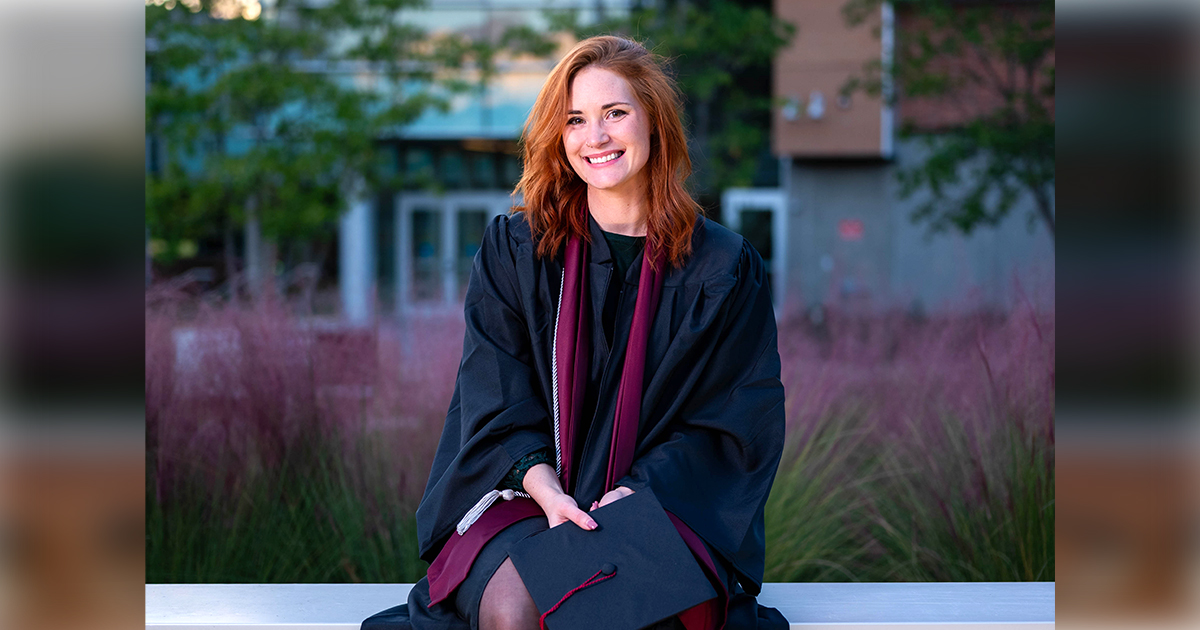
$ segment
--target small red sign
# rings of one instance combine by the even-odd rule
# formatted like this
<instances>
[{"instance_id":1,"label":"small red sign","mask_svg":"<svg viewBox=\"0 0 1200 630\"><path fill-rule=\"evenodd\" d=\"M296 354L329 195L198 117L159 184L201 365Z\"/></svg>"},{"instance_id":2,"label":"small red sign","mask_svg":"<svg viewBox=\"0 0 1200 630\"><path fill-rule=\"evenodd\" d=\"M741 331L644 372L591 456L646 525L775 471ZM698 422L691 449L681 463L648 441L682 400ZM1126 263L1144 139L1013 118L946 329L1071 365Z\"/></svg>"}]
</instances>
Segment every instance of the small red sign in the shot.
<instances>
[{"instance_id":1,"label":"small red sign","mask_svg":"<svg viewBox=\"0 0 1200 630\"><path fill-rule=\"evenodd\" d=\"M838 233L841 238L848 241L855 240L861 240L864 230L863 221L856 219L843 219L838 221Z\"/></svg>"}]
</instances>

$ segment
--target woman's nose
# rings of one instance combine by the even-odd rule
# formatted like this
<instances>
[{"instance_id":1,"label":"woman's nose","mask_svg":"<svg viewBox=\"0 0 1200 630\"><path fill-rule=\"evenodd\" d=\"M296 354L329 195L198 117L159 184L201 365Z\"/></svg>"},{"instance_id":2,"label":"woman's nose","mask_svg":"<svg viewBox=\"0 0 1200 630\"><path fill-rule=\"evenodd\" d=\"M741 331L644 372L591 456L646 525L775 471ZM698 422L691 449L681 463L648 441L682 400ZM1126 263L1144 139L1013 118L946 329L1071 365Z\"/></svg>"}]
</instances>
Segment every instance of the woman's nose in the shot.
<instances>
[{"instance_id":1,"label":"woman's nose","mask_svg":"<svg viewBox=\"0 0 1200 630\"><path fill-rule=\"evenodd\" d=\"M598 148L609 141L609 137L607 133L603 131L603 129L598 126L593 126L593 130L589 134L587 143L589 147Z\"/></svg>"}]
</instances>

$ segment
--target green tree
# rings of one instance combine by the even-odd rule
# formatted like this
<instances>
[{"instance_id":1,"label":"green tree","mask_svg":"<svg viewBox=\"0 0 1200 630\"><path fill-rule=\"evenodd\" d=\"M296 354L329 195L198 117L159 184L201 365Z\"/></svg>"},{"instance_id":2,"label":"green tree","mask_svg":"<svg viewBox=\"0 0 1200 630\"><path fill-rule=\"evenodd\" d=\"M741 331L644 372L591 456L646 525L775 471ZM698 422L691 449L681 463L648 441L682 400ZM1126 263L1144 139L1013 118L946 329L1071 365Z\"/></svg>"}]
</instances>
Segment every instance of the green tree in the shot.
<instances>
[{"instance_id":1,"label":"green tree","mask_svg":"<svg viewBox=\"0 0 1200 630\"><path fill-rule=\"evenodd\" d=\"M1037 211L1028 217L1030 227L1040 218L1053 238L1055 226L1054 195L1054 5L1048 0L1032 2L965 2L953 0L894 0L896 12L917 28L895 28L895 52L887 66L877 60L866 64L862 75L849 80L843 91L864 90L902 104L908 100L929 99L964 113L955 124L936 129L918 127L911 119L900 122L900 138L919 137L929 152L921 163L897 170L902 196L909 197L919 190L929 190L929 199L918 205L911 217L914 222L927 222L932 232L955 228L968 235L975 227L996 225L1008 215L1024 192L1033 197ZM870 14L877 13L883 0L851 0L842 10L849 25L861 25Z\"/></svg>"},{"instance_id":2,"label":"green tree","mask_svg":"<svg viewBox=\"0 0 1200 630\"><path fill-rule=\"evenodd\" d=\"M548 12L553 30L566 30L581 38L607 33L623 34L646 44L648 48L670 59L685 97L694 173L692 184L702 201L714 198L727 187L752 185L760 160L768 152L771 108L770 77L775 54L793 38L795 27L772 16L769 2L731 2L727 0L664 0L649 8L638 1L627 14L605 18L583 25L576 10Z\"/></svg>"},{"instance_id":3,"label":"green tree","mask_svg":"<svg viewBox=\"0 0 1200 630\"><path fill-rule=\"evenodd\" d=\"M479 89L494 73L494 58L502 48L546 52L545 45L521 26L490 40L473 41L456 34L432 36L402 19L403 13L421 9L424 0L276 0L264 6L253 0L148 0L146 4L147 130L153 156L147 178L147 228L152 237L167 241L224 235L227 274L237 272L232 252L236 234L245 227L248 254L254 255L259 233L269 244L279 239L326 239L351 196L401 183L377 140L411 122L432 107L447 111L450 96ZM249 278L253 290L266 278Z\"/></svg>"}]
</instances>

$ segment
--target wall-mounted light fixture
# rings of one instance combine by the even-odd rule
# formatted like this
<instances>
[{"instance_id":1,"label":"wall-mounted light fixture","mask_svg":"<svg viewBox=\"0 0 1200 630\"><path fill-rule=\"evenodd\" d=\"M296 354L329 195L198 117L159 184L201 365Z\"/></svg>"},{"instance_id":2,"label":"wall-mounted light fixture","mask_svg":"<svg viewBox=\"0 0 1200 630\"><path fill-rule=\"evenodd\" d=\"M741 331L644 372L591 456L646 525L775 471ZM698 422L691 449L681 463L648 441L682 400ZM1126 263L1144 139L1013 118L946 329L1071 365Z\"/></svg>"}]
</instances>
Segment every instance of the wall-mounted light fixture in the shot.
<instances>
[{"instance_id":1,"label":"wall-mounted light fixture","mask_svg":"<svg viewBox=\"0 0 1200 630\"><path fill-rule=\"evenodd\" d=\"M824 97L822 93L814 90L810 95L806 111L808 117L813 120L819 120L823 118L825 111Z\"/></svg>"},{"instance_id":2,"label":"wall-mounted light fixture","mask_svg":"<svg viewBox=\"0 0 1200 630\"><path fill-rule=\"evenodd\" d=\"M784 119L790 122L796 121L799 115L801 104L799 98L794 96L788 98L781 108L781 113Z\"/></svg>"}]
</instances>

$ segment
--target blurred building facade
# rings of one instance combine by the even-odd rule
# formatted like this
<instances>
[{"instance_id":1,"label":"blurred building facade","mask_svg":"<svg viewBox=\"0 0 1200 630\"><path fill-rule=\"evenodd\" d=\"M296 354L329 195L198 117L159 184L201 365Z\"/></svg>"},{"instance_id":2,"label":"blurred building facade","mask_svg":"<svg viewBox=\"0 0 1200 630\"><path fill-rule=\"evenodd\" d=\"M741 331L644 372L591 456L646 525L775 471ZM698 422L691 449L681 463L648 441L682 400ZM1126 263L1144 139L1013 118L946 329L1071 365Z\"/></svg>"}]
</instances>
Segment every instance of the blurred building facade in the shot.
<instances>
[{"instance_id":1,"label":"blurred building facade","mask_svg":"<svg viewBox=\"0 0 1200 630\"><path fill-rule=\"evenodd\" d=\"M824 308L863 310L904 309L919 312L957 308L1006 310L1024 296L1045 308L1053 304L1054 240L1043 224L1028 221L1034 200L1023 197L999 226L977 228L967 237L955 231L934 234L908 218L923 196L901 197L895 170L923 160L925 146L916 139L897 141L896 126L902 116L951 125L956 112L929 102L888 104L863 92L840 98L841 87L871 60L888 61L897 29L907 26L886 2L862 26L848 26L842 10L846 0L774 0L775 15L798 26L798 34L775 60L773 95L778 105L771 132L772 151L778 158L778 187L725 190L717 220L746 235L767 261L778 314L817 313ZM574 42L565 37L553 59L518 58L501 60L496 79L479 93L458 98L448 113L431 112L383 142L391 149L395 165L412 184L410 189L366 194L341 220L339 270L343 310L352 321L365 321L374 310L407 314L460 310L472 261L487 221L514 204L510 194L521 173L515 147L526 115L553 64ZM542 0L435 0L414 18L432 31L448 29L483 37L516 23L546 29ZM550 3L583 11L583 20L629 9L630 0Z\"/></svg>"},{"instance_id":2,"label":"blurred building facade","mask_svg":"<svg viewBox=\"0 0 1200 630\"><path fill-rule=\"evenodd\" d=\"M1054 250L1052 234L1041 222L1029 222L1035 200L1024 196L998 226L977 228L967 237L955 231L933 234L908 218L927 192L902 200L895 170L923 161L927 150L919 139L897 140L897 121L915 119L920 129L954 124L962 113L950 102L889 102L862 92L840 97L842 86L874 59L886 68L892 54L897 29L918 28L905 13L896 14L889 3L883 3L863 26L848 26L842 11L845 0L775 0L776 15L799 26L799 34L776 59L773 93L780 105L773 119L772 150L780 157L780 186L778 190L727 191L723 207L725 221L751 238L772 267L777 309L788 311L818 307L929 310L964 308L1008 309L1024 294L1044 307L1053 304Z\"/></svg>"}]
</instances>

